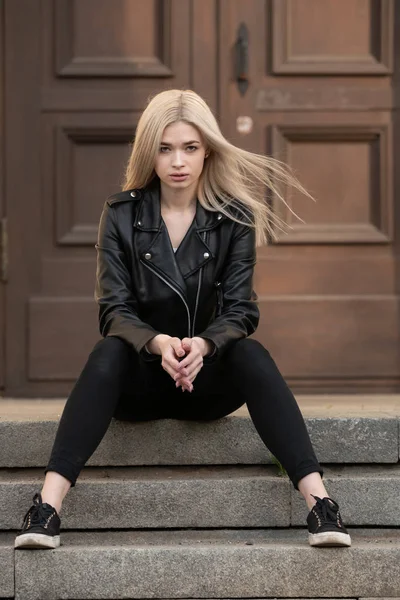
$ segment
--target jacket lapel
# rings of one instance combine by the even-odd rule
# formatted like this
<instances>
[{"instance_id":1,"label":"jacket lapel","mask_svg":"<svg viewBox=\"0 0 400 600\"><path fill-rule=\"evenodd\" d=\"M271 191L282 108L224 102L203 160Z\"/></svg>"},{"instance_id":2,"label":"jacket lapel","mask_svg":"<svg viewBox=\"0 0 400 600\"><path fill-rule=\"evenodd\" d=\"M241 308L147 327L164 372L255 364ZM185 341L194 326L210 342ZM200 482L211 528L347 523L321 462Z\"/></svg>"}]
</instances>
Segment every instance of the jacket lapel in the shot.
<instances>
[{"instance_id":1,"label":"jacket lapel","mask_svg":"<svg viewBox=\"0 0 400 600\"><path fill-rule=\"evenodd\" d=\"M167 228L161 216L159 179L157 178L144 190L133 226L147 235L140 236L139 250L141 259L146 265L160 276L166 278L171 285L177 286L187 299L186 279L197 271L215 257L208 246L206 240L208 231L219 225L225 217L220 213L205 210L197 200L195 218L175 254L173 250Z\"/></svg>"},{"instance_id":2,"label":"jacket lapel","mask_svg":"<svg viewBox=\"0 0 400 600\"><path fill-rule=\"evenodd\" d=\"M161 277L167 280L169 284L179 289L182 294L186 297L187 293L186 286L184 279L176 261L167 229L161 217L159 182L157 180L145 189L140 202L134 223L134 228L146 235L141 235L138 239L138 247L141 261L151 270Z\"/></svg>"},{"instance_id":3,"label":"jacket lapel","mask_svg":"<svg viewBox=\"0 0 400 600\"><path fill-rule=\"evenodd\" d=\"M199 226L199 223L203 223L206 211L197 200L196 213L194 220L185 237L182 241L178 249L175 257L184 279L186 279L193 274L210 261L215 258L206 242L207 236L207 230Z\"/></svg>"}]
</instances>

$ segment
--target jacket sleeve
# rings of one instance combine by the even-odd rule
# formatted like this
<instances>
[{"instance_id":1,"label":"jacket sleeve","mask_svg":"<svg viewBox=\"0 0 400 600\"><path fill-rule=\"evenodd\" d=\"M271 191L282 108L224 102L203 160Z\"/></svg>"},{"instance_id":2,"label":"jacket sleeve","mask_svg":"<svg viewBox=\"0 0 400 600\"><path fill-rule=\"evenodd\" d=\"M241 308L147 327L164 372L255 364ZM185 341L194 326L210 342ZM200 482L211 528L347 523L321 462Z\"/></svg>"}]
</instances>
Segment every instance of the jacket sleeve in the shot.
<instances>
[{"instance_id":1,"label":"jacket sleeve","mask_svg":"<svg viewBox=\"0 0 400 600\"><path fill-rule=\"evenodd\" d=\"M143 356L155 357L144 352L144 346L152 338L159 333L139 318L137 310L137 300L134 293L134 286L115 220L115 211L106 201L100 220L97 245L97 262L95 298L99 308L99 327L102 337L113 336L121 338L133 346L135 350Z\"/></svg>"},{"instance_id":2,"label":"jacket sleeve","mask_svg":"<svg viewBox=\"0 0 400 600\"><path fill-rule=\"evenodd\" d=\"M213 341L216 350L209 357L221 356L235 341L250 335L256 330L259 320L259 310L256 302L257 297L253 289L253 274L256 261L255 230L247 225L236 224L230 246L227 260L221 278L222 297L223 301L221 311L214 321L198 336Z\"/></svg>"}]
</instances>

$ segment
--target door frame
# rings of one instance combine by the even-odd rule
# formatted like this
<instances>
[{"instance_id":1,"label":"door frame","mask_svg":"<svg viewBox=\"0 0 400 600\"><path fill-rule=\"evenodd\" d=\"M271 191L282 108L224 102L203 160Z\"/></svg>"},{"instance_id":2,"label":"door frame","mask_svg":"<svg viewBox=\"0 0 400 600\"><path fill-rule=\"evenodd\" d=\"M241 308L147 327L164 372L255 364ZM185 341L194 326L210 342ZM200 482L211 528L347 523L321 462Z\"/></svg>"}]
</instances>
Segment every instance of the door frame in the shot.
<instances>
[{"instance_id":1,"label":"door frame","mask_svg":"<svg viewBox=\"0 0 400 600\"><path fill-rule=\"evenodd\" d=\"M4 0L0 0L0 220L5 218L5 170L4 166L5 154L5 77L4 71L5 65L4 39L5 29L5 4ZM1 259L0 278L0 396L5 386L5 352L6 336L5 325L6 321L5 316L5 283L4 279L6 274L2 271L5 263L5 257L3 256L4 248L4 242L1 238L5 232L0 230L0 241L1 246L0 251Z\"/></svg>"}]
</instances>

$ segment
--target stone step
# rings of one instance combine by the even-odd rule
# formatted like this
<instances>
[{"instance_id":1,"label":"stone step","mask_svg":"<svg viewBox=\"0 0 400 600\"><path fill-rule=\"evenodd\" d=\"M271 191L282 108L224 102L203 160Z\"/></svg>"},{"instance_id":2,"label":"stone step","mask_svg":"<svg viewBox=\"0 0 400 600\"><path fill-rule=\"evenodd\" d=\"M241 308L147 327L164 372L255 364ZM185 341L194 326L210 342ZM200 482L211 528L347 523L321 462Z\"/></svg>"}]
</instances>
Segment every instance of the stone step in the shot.
<instances>
[{"instance_id":1,"label":"stone step","mask_svg":"<svg viewBox=\"0 0 400 600\"><path fill-rule=\"evenodd\" d=\"M106 470L85 469L75 489L68 494L62 509L62 525L63 529L140 528L194 528L277 526L285 527L290 525L290 488L287 478L277 476L277 468L270 467L162 467L113 468ZM6 500L0 504L0 529L15 529L20 527L22 517L31 503L33 493L39 489L42 473L0 471L0 496Z\"/></svg>"},{"instance_id":2,"label":"stone step","mask_svg":"<svg viewBox=\"0 0 400 600\"><path fill-rule=\"evenodd\" d=\"M318 549L308 547L306 530L246 530L114 532L71 532L63 535L61 548L54 551L19 550L15 552L15 599L20 600L84 599L149 598L322 598L400 597L400 530L365 530L352 530L353 546L347 549L330 548Z\"/></svg>"},{"instance_id":3,"label":"stone step","mask_svg":"<svg viewBox=\"0 0 400 600\"><path fill-rule=\"evenodd\" d=\"M14 593L14 536L11 534L0 533L0 598L14 598Z\"/></svg>"},{"instance_id":4,"label":"stone step","mask_svg":"<svg viewBox=\"0 0 400 600\"><path fill-rule=\"evenodd\" d=\"M88 468L84 470L75 489L68 494L62 509L62 529L223 528L304 526L308 511L301 495L295 491L287 477L280 476L275 466L206 467L146 467L98 469ZM400 465L365 466L325 468L325 479L330 495L339 501L344 521L351 526L400 526ZM34 493L40 490L43 474L41 470L0 470L0 530L19 529L24 515L31 504Z\"/></svg>"},{"instance_id":5,"label":"stone step","mask_svg":"<svg viewBox=\"0 0 400 600\"><path fill-rule=\"evenodd\" d=\"M164 420L141 423L132 423L113 421L101 444L87 464L94 466L186 465L225 464L269 464L274 461L256 432L246 409L241 409L228 417L211 422L188 422L173 420ZM399 410L396 403L391 411L365 410L363 402L357 406L360 417L348 410L333 411L329 400L321 401L321 406L313 404L301 406L306 419L306 423L319 460L323 463L395 463L399 462ZM0 467L44 467L47 463L64 401L12 401L0 400Z\"/></svg>"}]
</instances>

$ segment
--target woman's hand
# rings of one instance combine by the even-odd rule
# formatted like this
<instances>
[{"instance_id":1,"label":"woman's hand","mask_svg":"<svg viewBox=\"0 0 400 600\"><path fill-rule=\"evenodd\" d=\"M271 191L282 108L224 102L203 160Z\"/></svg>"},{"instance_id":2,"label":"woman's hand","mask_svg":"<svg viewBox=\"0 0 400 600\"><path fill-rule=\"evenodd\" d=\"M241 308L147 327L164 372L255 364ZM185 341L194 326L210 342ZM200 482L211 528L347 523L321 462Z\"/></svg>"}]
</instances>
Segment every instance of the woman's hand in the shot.
<instances>
[{"instance_id":1,"label":"woman's hand","mask_svg":"<svg viewBox=\"0 0 400 600\"><path fill-rule=\"evenodd\" d=\"M181 386L183 391L186 389L191 393L193 389L193 382L203 366L203 357L212 351L212 343L203 338L197 337L192 338L184 338L181 344L182 348L186 354L186 357L179 363L178 372L174 377L176 383L176 387Z\"/></svg>"},{"instance_id":2,"label":"woman's hand","mask_svg":"<svg viewBox=\"0 0 400 600\"><path fill-rule=\"evenodd\" d=\"M161 355L162 358L161 363L162 368L167 371L174 380L179 371L180 364L178 358L185 357L185 351L182 346L182 342L179 338L170 336L165 334L158 334L147 344L147 348L151 353Z\"/></svg>"},{"instance_id":3,"label":"woman's hand","mask_svg":"<svg viewBox=\"0 0 400 600\"><path fill-rule=\"evenodd\" d=\"M177 387L182 387L182 391L192 391L193 387L192 383L203 365L203 356L212 352L212 343L205 339L198 337L180 339L163 334L159 334L148 342L147 347L151 353L161 355L162 357L161 365L169 374L175 382ZM186 353L186 356L180 363L178 359L184 357Z\"/></svg>"}]
</instances>

